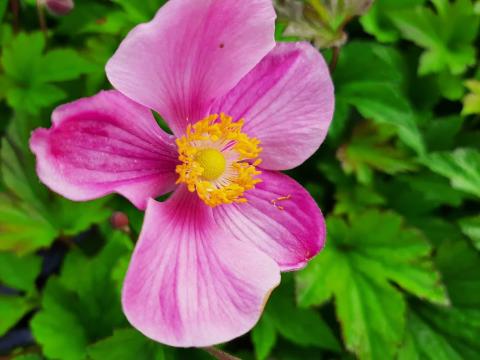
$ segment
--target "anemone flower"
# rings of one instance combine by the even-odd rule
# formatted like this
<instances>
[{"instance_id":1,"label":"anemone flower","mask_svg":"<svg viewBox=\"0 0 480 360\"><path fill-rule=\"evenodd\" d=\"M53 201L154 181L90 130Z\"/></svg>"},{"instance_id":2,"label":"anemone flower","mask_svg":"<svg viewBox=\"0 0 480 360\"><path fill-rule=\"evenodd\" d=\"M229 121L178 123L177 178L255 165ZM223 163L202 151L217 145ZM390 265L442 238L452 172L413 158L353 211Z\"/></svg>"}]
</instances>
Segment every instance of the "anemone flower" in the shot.
<instances>
[{"instance_id":1,"label":"anemone flower","mask_svg":"<svg viewBox=\"0 0 480 360\"><path fill-rule=\"evenodd\" d=\"M51 129L37 129L31 137L31 149L36 154L38 177L51 189L71 200L85 201L116 192L126 197L139 209L146 209L144 224L129 266L122 292L123 309L130 323L149 338L174 346L206 346L230 340L250 330L258 320L269 295L280 282L280 272L299 269L323 248L325 236L325 224L320 209L305 189L280 171L297 167L314 153L325 138L332 117L334 102L331 78L323 57L308 43L274 43L275 15L271 0L171 0L160 10L152 21L138 26L130 32L106 66L107 75L116 90L108 91L61 106L53 112ZM151 109L163 117L173 133L169 135L158 126ZM154 198L171 192L169 200L160 203Z\"/></svg>"}]
</instances>

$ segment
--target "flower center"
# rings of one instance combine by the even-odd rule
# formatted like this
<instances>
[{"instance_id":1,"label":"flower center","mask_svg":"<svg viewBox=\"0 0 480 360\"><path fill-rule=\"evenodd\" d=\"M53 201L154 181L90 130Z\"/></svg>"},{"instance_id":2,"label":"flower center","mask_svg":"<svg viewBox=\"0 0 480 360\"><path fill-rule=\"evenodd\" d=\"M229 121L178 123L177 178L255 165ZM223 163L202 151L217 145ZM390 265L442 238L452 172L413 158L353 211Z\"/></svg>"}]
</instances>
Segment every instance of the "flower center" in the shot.
<instances>
[{"instance_id":1,"label":"flower center","mask_svg":"<svg viewBox=\"0 0 480 360\"><path fill-rule=\"evenodd\" d=\"M197 152L195 159L203 169L202 177L207 180L215 180L221 176L224 172L226 168L226 160L222 152L216 149L211 148L207 148Z\"/></svg>"},{"instance_id":2,"label":"flower center","mask_svg":"<svg viewBox=\"0 0 480 360\"><path fill-rule=\"evenodd\" d=\"M223 204L247 202L244 196L245 191L253 189L257 183L262 181L256 177L261 173L256 167L262 162L258 157L262 150L259 146L260 142L255 138L251 138L242 132L243 120L236 121L222 113L211 115L187 127L186 134L176 140L181 164L177 165L176 172L180 175L176 183L185 183L191 192L197 192L198 196L209 206L213 207Z\"/></svg>"}]
</instances>

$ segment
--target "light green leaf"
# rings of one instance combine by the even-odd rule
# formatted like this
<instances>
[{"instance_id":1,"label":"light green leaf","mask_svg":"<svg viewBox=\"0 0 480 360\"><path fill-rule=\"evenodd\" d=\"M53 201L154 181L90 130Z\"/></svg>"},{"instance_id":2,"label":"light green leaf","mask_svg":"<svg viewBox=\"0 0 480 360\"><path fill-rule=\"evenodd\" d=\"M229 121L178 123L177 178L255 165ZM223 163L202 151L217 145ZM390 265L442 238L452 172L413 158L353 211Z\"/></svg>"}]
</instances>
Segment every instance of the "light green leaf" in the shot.
<instances>
[{"instance_id":1,"label":"light green leaf","mask_svg":"<svg viewBox=\"0 0 480 360\"><path fill-rule=\"evenodd\" d=\"M478 150L465 148L466 149L458 149L452 152L437 152L424 156L420 161L431 170L450 179L451 184L454 188L480 197L480 153Z\"/></svg>"},{"instance_id":2,"label":"light green leaf","mask_svg":"<svg viewBox=\"0 0 480 360\"><path fill-rule=\"evenodd\" d=\"M470 93L465 96L463 100L463 108L462 113L463 115L480 114L480 81L476 80L470 80L465 83L466 87L470 90Z\"/></svg>"},{"instance_id":3,"label":"light green leaf","mask_svg":"<svg viewBox=\"0 0 480 360\"><path fill-rule=\"evenodd\" d=\"M438 73L448 69L452 74L461 74L470 66L475 63L475 49L473 44L480 24L480 18L474 14L471 0L457 0L453 2L436 3L437 7L437 14L427 7L418 6L414 8L397 12L392 19L405 38L426 49L420 59L419 73L423 75L431 73Z\"/></svg>"},{"instance_id":4,"label":"light green leaf","mask_svg":"<svg viewBox=\"0 0 480 360\"><path fill-rule=\"evenodd\" d=\"M88 347L88 356L93 360L119 360L126 359L145 360L162 360L166 359L165 352L165 348L161 345L150 340L140 333L133 329L122 329L120 330L116 330L112 336L98 342Z\"/></svg>"},{"instance_id":5,"label":"light green leaf","mask_svg":"<svg viewBox=\"0 0 480 360\"><path fill-rule=\"evenodd\" d=\"M0 252L0 283L13 288L30 292L34 289L36 276L37 277L40 272L41 268L41 260L38 256L32 255L28 255L23 257L19 257L12 253L8 253Z\"/></svg>"},{"instance_id":6,"label":"light green leaf","mask_svg":"<svg viewBox=\"0 0 480 360\"><path fill-rule=\"evenodd\" d=\"M375 36L376 39L381 42L392 42L396 41L400 38L400 34L398 30L391 21L396 16L397 12L405 9L409 9L415 6L423 4L426 0L375 0L369 12L360 18L360 21L365 31Z\"/></svg>"},{"instance_id":7,"label":"light green leaf","mask_svg":"<svg viewBox=\"0 0 480 360\"><path fill-rule=\"evenodd\" d=\"M12 327L29 311L33 308L33 304L26 299L22 297L14 296L6 296L0 295L0 338Z\"/></svg>"},{"instance_id":8,"label":"light green leaf","mask_svg":"<svg viewBox=\"0 0 480 360\"><path fill-rule=\"evenodd\" d=\"M273 323L265 313L260 320L251 332L251 336L255 351L255 355L257 360L263 360L267 358L273 349L276 343L277 339L277 332L275 327Z\"/></svg>"},{"instance_id":9,"label":"light green leaf","mask_svg":"<svg viewBox=\"0 0 480 360\"><path fill-rule=\"evenodd\" d=\"M82 74L87 73L93 70L92 65L85 60L73 49L55 50L44 53L45 41L43 34L38 32L30 34L21 33L17 36L6 46L0 59L5 71L6 79L8 86L6 90L7 101L10 106L20 111L36 114L43 108L53 105L66 97L66 93L62 89L50 83L76 79Z\"/></svg>"}]
</instances>

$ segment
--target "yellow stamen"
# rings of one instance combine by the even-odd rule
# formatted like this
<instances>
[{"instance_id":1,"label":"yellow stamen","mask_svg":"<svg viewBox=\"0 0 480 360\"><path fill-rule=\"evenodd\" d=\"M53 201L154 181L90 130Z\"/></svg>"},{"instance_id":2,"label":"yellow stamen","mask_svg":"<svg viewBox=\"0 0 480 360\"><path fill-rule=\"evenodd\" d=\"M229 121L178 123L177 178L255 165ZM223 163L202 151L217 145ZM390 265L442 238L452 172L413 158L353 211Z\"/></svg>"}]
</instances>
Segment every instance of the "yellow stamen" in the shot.
<instances>
[{"instance_id":1,"label":"yellow stamen","mask_svg":"<svg viewBox=\"0 0 480 360\"><path fill-rule=\"evenodd\" d=\"M187 127L186 135L176 140L181 164L176 167L176 172L180 175L176 183L185 183L191 192L196 191L199 197L208 205L212 207L235 202L240 203L247 201L244 195L245 191L253 189L261 180L255 177L262 173L255 168L262 162L258 157L262 150L258 139L250 137L241 131L243 124L242 120L234 122L232 118L222 113L219 117L215 114Z\"/></svg>"}]
</instances>

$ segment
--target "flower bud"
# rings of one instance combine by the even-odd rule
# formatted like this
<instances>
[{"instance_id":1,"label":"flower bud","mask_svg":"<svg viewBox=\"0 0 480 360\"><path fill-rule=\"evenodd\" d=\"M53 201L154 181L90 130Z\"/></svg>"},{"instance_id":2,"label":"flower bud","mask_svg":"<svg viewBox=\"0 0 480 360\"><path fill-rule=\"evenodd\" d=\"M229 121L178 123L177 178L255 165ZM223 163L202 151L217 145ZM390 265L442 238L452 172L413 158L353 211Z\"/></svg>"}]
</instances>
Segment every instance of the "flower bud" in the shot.
<instances>
[{"instance_id":1,"label":"flower bud","mask_svg":"<svg viewBox=\"0 0 480 360\"><path fill-rule=\"evenodd\" d=\"M45 6L50 13L57 16L63 16L68 14L74 7L74 1L72 0L44 0L44 2Z\"/></svg>"}]
</instances>

